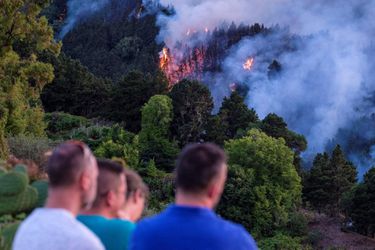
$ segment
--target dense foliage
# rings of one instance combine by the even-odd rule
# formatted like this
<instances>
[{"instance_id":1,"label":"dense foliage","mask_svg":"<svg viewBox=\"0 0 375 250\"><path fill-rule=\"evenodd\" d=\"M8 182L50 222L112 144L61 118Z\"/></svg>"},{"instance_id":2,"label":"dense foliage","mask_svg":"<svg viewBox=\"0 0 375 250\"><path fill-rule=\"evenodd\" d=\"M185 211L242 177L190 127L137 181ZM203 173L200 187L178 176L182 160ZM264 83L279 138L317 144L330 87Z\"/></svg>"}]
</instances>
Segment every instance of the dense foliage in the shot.
<instances>
[{"instance_id":1,"label":"dense foliage","mask_svg":"<svg viewBox=\"0 0 375 250\"><path fill-rule=\"evenodd\" d=\"M210 92L207 87L196 81L183 80L173 87L172 91L169 94L173 102L173 111L174 115L172 125L172 132L181 147L193 142L199 142L203 138L203 134L207 125L207 121L213 109L213 101Z\"/></svg>"},{"instance_id":2,"label":"dense foliage","mask_svg":"<svg viewBox=\"0 0 375 250\"><path fill-rule=\"evenodd\" d=\"M43 120L43 111L40 104L39 97L40 93L45 85L53 80L53 68L50 64L41 62L38 58L39 53L47 51L55 55L59 54L60 45L53 40L53 32L46 18L39 15L41 11L49 2L48 0L41 1L11 0L5 0L0 2L0 115L0 156L5 156L7 152L4 139L6 134L18 135L22 134L43 135L45 126Z\"/></svg>"},{"instance_id":3,"label":"dense foliage","mask_svg":"<svg viewBox=\"0 0 375 250\"><path fill-rule=\"evenodd\" d=\"M319 154L315 157L313 165L305 181L304 190L305 197L312 207L320 212L323 211L331 214L332 215L338 215L343 194L351 190L357 181L357 172L352 163L347 161L339 145L338 145L333 152L330 159L328 153Z\"/></svg>"},{"instance_id":4,"label":"dense foliage","mask_svg":"<svg viewBox=\"0 0 375 250\"><path fill-rule=\"evenodd\" d=\"M351 190L350 195L349 203L347 207L350 216L354 222L354 227L356 231L365 235L369 236L373 238L375 235L375 186L375 168L372 168L365 174L363 182L359 184Z\"/></svg>"},{"instance_id":5,"label":"dense foliage","mask_svg":"<svg viewBox=\"0 0 375 250\"><path fill-rule=\"evenodd\" d=\"M284 119L276 114L269 114L262 119L245 102L244 92L240 87L223 100L222 105L215 110L212 96L206 85L200 81L185 79L170 88L167 78L158 68L159 52L163 45L157 44L155 38L159 31L154 14L148 14L140 18L133 15L134 8L140 8L141 0L129 1L113 0L102 10L80 21L63 39L63 53L59 54L61 45L54 40L60 33L67 16L65 0L55 0L50 7L45 8L50 1L2 0L0 4L0 159L27 159L32 166L39 165L42 172L46 153L61 141L73 139L86 142L97 157L114 159L139 172L150 187L148 214L157 213L173 200L173 169L176 156L185 145L196 142L214 142L224 147L229 157L229 168L227 184L218 211L220 215L243 225L256 237L262 249L302 249L307 233L307 218L301 211L301 207L335 216L343 215L352 219L355 231L374 237L375 232L374 209L375 173L374 168L368 172L361 183L357 184L357 174L355 166L349 162L340 146L333 145L332 151L316 155L311 168L302 169L301 155L307 148L307 142L304 136L291 131ZM10 243L18 224L32 208L42 205L45 196L46 182L39 180L42 175L33 177L9 168L0 168L0 247L10 248ZM260 24L249 26L233 24L212 30L212 38L207 47L204 68L208 71L221 70L218 63L229 48L245 37L273 32ZM269 78L281 70L280 62L274 61L269 68ZM354 134L348 144L359 143Z\"/></svg>"},{"instance_id":6,"label":"dense foliage","mask_svg":"<svg viewBox=\"0 0 375 250\"><path fill-rule=\"evenodd\" d=\"M245 137L238 139L230 140L226 143L225 148L229 157L229 168L228 183L223 196L223 200L222 204L219 208L220 213L224 216L239 222L258 237L267 236L273 236L276 231L286 226L290 213L296 209L301 199L301 180L296 171L293 165L293 153L285 144L284 140L272 138L257 130L250 130Z\"/></svg>"}]
</instances>

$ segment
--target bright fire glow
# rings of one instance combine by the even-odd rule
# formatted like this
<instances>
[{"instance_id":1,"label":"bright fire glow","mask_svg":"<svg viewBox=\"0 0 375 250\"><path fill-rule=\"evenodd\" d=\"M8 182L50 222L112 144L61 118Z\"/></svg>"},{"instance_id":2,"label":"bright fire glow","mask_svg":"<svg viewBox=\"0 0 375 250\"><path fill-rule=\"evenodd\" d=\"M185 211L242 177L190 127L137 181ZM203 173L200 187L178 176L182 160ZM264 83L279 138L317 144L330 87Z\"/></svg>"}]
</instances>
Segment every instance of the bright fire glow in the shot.
<instances>
[{"instance_id":1,"label":"bright fire glow","mask_svg":"<svg viewBox=\"0 0 375 250\"><path fill-rule=\"evenodd\" d=\"M160 60L159 64L160 68L166 76L169 82L169 87L171 87L181 80L185 78L193 77L195 79L201 79L205 60L205 54L206 52L204 47L186 50L186 51L183 55L166 47L160 52Z\"/></svg>"},{"instance_id":2,"label":"bright fire glow","mask_svg":"<svg viewBox=\"0 0 375 250\"><path fill-rule=\"evenodd\" d=\"M161 53L160 54L160 68L163 69L168 66L169 62L170 61L168 48L164 47Z\"/></svg>"},{"instance_id":3,"label":"bright fire glow","mask_svg":"<svg viewBox=\"0 0 375 250\"><path fill-rule=\"evenodd\" d=\"M250 57L250 59L249 57L243 65L244 70L246 70L250 71L253 66L254 62L254 58Z\"/></svg>"}]
</instances>

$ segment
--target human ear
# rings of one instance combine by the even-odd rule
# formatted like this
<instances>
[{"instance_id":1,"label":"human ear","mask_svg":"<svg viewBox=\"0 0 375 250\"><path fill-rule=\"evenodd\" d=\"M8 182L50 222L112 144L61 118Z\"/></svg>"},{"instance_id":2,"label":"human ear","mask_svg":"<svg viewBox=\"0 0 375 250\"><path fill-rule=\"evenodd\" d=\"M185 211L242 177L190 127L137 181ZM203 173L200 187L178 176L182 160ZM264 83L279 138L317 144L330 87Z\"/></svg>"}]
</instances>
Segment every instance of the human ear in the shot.
<instances>
[{"instance_id":1,"label":"human ear","mask_svg":"<svg viewBox=\"0 0 375 250\"><path fill-rule=\"evenodd\" d=\"M92 182L91 184L91 179L89 175L84 171L81 175L79 180L80 186L81 189L85 191L86 191L90 190L91 186Z\"/></svg>"},{"instance_id":2,"label":"human ear","mask_svg":"<svg viewBox=\"0 0 375 250\"><path fill-rule=\"evenodd\" d=\"M112 190L108 191L108 192L105 197L105 201L106 205L111 206L113 202L113 198L114 199Z\"/></svg>"}]
</instances>

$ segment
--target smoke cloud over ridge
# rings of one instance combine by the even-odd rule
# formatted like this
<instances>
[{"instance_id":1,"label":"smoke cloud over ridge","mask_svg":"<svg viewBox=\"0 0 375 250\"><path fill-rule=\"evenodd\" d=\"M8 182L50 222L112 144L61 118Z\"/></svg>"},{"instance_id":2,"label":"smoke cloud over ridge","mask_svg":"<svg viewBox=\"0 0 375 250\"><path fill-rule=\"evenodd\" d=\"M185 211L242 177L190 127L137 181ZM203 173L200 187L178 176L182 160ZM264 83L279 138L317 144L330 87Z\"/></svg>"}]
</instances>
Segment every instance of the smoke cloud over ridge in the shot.
<instances>
[{"instance_id":1,"label":"smoke cloud over ridge","mask_svg":"<svg viewBox=\"0 0 375 250\"><path fill-rule=\"evenodd\" d=\"M320 0L202 0L159 0L164 5L173 5L176 13L172 18L160 14L158 20L161 30L158 39L165 42L169 48L174 48L178 42L189 44L186 31L201 31L207 28L211 30L225 23L249 24L260 23L270 27L277 24L290 30L281 29L273 35L260 35L254 38L245 38L232 48L222 65L222 72L206 74L205 81L209 82L214 97L217 101L230 92L228 86L231 82L246 84L250 89L247 99L248 105L255 108L261 117L273 112L284 117L290 128L306 136L310 146L304 156L308 158L327 149L332 142L340 142L347 151L351 151L350 143L337 137L340 129L349 129L355 122L364 117L370 117L374 110L374 105L371 101L375 88L373 72L375 63L373 57L369 56L368 50L372 49L372 38L375 34L375 23L372 18L375 14L375 1L355 0L344 1L334 0L330 1ZM349 154L351 158L360 168L360 174L375 163L373 146L360 153ZM268 67L274 58L282 64L282 70L277 77L269 77ZM285 39L295 34L301 38L294 43L295 50L285 50ZM241 64L250 56L255 57L253 71L244 71ZM370 122L368 130L372 129L375 124ZM375 137L370 137L368 141L375 141Z\"/></svg>"}]
</instances>

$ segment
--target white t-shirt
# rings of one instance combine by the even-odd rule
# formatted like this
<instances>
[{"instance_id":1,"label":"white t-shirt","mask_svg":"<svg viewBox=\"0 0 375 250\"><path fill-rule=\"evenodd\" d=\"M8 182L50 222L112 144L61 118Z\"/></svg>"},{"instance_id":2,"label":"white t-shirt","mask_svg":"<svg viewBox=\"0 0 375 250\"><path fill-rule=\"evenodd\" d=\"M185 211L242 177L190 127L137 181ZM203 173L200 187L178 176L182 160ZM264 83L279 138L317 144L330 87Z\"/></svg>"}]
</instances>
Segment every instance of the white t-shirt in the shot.
<instances>
[{"instance_id":1,"label":"white t-shirt","mask_svg":"<svg viewBox=\"0 0 375 250\"><path fill-rule=\"evenodd\" d=\"M104 247L98 238L88 229L82 224L70 213L67 210L61 209L40 208L33 211L31 215L21 224L16 234L13 244L13 250L104 250Z\"/></svg>"}]
</instances>

